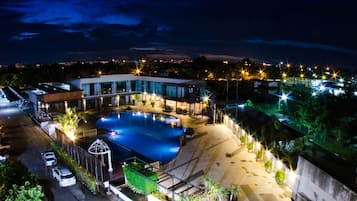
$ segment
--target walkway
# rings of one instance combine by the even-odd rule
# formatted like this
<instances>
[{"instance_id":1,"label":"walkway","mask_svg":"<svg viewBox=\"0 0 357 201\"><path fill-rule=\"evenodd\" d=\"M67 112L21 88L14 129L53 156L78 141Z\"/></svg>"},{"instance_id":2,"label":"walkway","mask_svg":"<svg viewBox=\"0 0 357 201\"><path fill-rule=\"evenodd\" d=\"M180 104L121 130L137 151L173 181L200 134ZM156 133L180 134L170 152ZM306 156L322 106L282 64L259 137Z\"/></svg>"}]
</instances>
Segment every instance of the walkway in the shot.
<instances>
[{"instance_id":1,"label":"walkway","mask_svg":"<svg viewBox=\"0 0 357 201\"><path fill-rule=\"evenodd\" d=\"M195 123L196 133L207 133L207 135L202 135L187 142L177 157L167 165L167 170L178 177L183 178L187 178L198 171L203 170L205 175L211 178L226 188L229 188L231 184L236 184L240 185L240 191L239 200L252 201L291 201L291 192L286 186L279 186L276 182L272 173L270 174L265 171L263 162L256 162L255 158L255 154L247 152L246 148L238 146L238 140L226 126L222 125L204 125L198 126ZM200 184L200 179L198 178L191 182ZM232 157L227 157L225 154L235 152ZM167 185L173 185L168 183Z\"/></svg>"}]
</instances>

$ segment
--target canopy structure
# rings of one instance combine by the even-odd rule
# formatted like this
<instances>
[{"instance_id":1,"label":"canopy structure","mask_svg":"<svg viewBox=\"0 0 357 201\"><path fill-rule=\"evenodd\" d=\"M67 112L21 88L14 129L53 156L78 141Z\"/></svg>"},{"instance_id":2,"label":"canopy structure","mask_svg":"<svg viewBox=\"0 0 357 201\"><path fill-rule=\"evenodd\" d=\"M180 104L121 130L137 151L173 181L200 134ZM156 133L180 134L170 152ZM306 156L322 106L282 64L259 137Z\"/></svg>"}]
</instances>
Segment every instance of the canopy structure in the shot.
<instances>
[{"instance_id":1,"label":"canopy structure","mask_svg":"<svg viewBox=\"0 0 357 201\"><path fill-rule=\"evenodd\" d=\"M100 139L96 139L90 146L88 149L88 151L90 154L97 155L101 155L108 154L108 167L109 165L108 171L111 172L113 171L111 160L111 151L109 147L104 141Z\"/></svg>"}]
</instances>

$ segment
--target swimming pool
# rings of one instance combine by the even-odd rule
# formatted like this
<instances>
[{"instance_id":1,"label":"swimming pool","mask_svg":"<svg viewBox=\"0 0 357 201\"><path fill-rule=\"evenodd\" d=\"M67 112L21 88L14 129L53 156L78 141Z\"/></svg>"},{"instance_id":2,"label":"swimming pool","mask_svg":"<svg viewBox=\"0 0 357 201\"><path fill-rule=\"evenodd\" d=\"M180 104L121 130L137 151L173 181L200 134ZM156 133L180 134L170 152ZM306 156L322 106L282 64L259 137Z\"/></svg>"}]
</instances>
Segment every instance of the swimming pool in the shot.
<instances>
[{"instance_id":1,"label":"swimming pool","mask_svg":"<svg viewBox=\"0 0 357 201\"><path fill-rule=\"evenodd\" d=\"M132 112L121 112L119 113L113 113L107 116L101 118L96 122L97 126L108 131L109 132L102 137L118 146L122 146L143 156L153 161L159 161L162 163L166 163L170 161L178 154L180 147L180 137L184 132L184 128L180 125L180 121L179 119L169 115L158 114L154 113ZM112 155L116 154L115 148Z\"/></svg>"}]
</instances>

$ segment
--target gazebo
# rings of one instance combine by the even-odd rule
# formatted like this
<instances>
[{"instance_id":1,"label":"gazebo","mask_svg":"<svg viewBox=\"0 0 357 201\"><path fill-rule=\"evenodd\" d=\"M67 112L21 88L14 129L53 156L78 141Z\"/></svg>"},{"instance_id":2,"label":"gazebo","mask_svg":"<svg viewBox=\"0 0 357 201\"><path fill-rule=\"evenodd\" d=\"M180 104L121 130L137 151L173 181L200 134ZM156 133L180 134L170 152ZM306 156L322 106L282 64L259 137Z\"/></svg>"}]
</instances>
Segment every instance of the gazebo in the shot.
<instances>
[{"instance_id":1,"label":"gazebo","mask_svg":"<svg viewBox=\"0 0 357 201\"><path fill-rule=\"evenodd\" d=\"M88 151L90 154L97 155L101 155L108 154L108 164L109 168L108 169L109 173L113 172L112 164L111 159L111 151L109 147L104 141L100 139L96 139L90 146L88 149Z\"/></svg>"}]
</instances>

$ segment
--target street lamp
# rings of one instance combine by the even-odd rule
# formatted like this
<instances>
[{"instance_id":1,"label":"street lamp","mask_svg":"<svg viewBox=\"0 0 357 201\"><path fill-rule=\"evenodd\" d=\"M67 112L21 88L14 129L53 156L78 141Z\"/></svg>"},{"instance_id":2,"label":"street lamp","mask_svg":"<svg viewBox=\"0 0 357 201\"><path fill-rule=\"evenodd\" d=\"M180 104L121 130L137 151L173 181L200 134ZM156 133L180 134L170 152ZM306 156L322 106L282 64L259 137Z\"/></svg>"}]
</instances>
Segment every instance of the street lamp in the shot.
<instances>
[{"instance_id":1,"label":"street lamp","mask_svg":"<svg viewBox=\"0 0 357 201\"><path fill-rule=\"evenodd\" d=\"M289 98L289 95L288 97L289 94L285 94L283 91L282 93L279 97L278 108L280 110L281 101L282 101L286 102Z\"/></svg>"},{"instance_id":2,"label":"street lamp","mask_svg":"<svg viewBox=\"0 0 357 201\"><path fill-rule=\"evenodd\" d=\"M140 76L141 70L138 68L136 68L135 73L137 76Z\"/></svg>"},{"instance_id":3,"label":"street lamp","mask_svg":"<svg viewBox=\"0 0 357 201\"><path fill-rule=\"evenodd\" d=\"M209 100L209 99L210 98L206 95L202 97L201 110L201 115L203 119L203 112L207 105Z\"/></svg>"}]
</instances>

